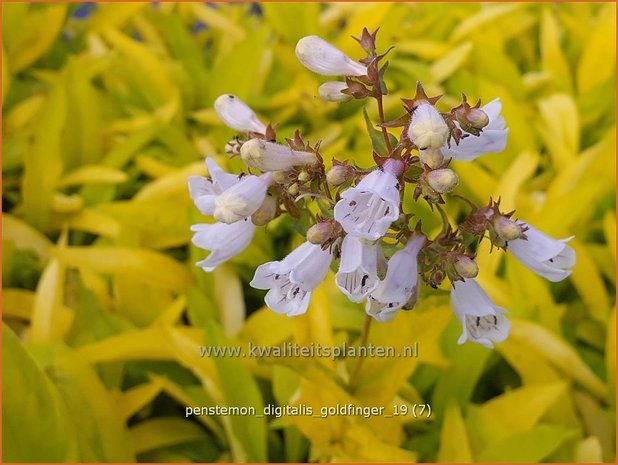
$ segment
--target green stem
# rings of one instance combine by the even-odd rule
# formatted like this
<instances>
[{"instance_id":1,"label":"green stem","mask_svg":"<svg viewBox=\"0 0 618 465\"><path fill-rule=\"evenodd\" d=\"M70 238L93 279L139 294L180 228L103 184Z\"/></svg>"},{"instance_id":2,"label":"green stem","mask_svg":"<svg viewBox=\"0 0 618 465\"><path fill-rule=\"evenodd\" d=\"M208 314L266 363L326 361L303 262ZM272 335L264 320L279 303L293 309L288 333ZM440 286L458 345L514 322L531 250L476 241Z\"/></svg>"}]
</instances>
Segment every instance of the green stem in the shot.
<instances>
[{"instance_id":1,"label":"green stem","mask_svg":"<svg viewBox=\"0 0 618 465\"><path fill-rule=\"evenodd\" d=\"M366 315L364 322L363 327L359 341L359 346L367 346L370 330L373 319L370 315ZM357 388L356 384L358 381L358 376L362 367L365 357L360 357L354 368L349 380L350 391L352 392Z\"/></svg>"}]
</instances>

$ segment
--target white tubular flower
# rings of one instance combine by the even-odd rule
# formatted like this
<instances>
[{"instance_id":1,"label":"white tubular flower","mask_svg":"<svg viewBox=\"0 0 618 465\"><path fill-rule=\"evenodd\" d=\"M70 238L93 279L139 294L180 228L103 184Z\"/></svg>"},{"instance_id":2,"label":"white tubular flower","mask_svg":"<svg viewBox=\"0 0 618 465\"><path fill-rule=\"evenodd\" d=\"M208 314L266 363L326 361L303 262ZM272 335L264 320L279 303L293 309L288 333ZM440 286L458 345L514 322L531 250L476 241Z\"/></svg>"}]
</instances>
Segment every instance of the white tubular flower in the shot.
<instances>
[{"instance_id":1,"label":"white tubular flower","mask_svg":"<svg viewBox=\"0 0 618 465\"><path fill-rule=\"evenodd\" d=\"M252 109L236 96L229 94L225 94L220 96L215 100L214 105L215 110L220 119L229 127L238 131L245 132L250 132L262 134L266 133L266 126L260 121L255 113Z\"/></svg>"},{"instance_id":2,"label":"white tubular flower","mask_svg":"<svg viewBox=\"0 0 618 465\"><path fill-rule=\"evenodd\" d=\"M318 89L318 93L321 99L328 102L343 102L351 100L352 96L341 92L348 87L345 82L333 81L328 81L321 85Z\"/></svg>"},{"instance_id":3,"label":"white tubular flower","mask_svg":"<svg viewBox=\"0 0 618 465\"><path fill-rule=\"evenodd\" d=\"M213 224L197 224L191 226L191 230L197 233L192 237L192 243L196 246L203 249L211 251L207 258L195 264L200 267L205 271L209 272L213 271L217 266L225 262L243 251L249 244L253 237L256 227L248 218L232 224L227 224L218 222Z\"/></svg>"},{"instance_id":4,"label":"white tubular flower","mask_svg":"<svg viewBox=\"0 0 618 465\"><path fill-rule=\"evenodd\" d=\"M300 62L306 67L317 74L329 76L363 76L367 75L367 67L351 59L343 52L318 36L312 35L300 39L296 46L295 53Z\"/></svg>"},{"instance_id":5,"label":"white tubular flower","mask_svg":"<svg viewBox=\"0 0 618 465\"><path fill-rule=\"evenodd\" d=\"M314 153L293 150L287 146L259 139L251 139L243 144L240 150L240 154L243 161L249 166L264 171L286 171L296 166L313 165L318 161Z\"/></svg>"},{"instance_id":6,"label":"white tubular flower","mask_svg":"<svg viewBox=\"0 0 618 465\"><path fill-rule=\"evenodd\" d=\"M418 265L417 260L418 254L425 242L425 235L413 235L404 248L396 252L389 261L386 276L369 296L366 303L366 313L381 322L390 321L395 315L410 299L418 289Z\"/></svg>"},{"instance_id":7,"label":"white tubular flower","mask_svg":"<svg viewBox=\"0 0 618 465\"><path fill-rule=\"evenodd\" d=\"M260 208L264 200L268 188L272 182L272 173L266 173L259 176L250 175L242 177L239 182L223 192L215 198L213 215L215 219L224 223L229 224L242 220L251 215Z\"/></svg>"},{"instance_id":8,"label":"white tubular flower","mask_svg":"<svg viewBox=\"0 0 618 465\"><path fill-rule=\"evenodd\" d=\"M443 157L463 161L472 161L482 154L502 152L505 148L509 129L505 127L505 119L500 115L502 107L499 97L497 98L481 108L487 115L489 119L488 125L484 127L479 136L470 135L460 141L457 146L453 141L450 148L445 145L442 149ZM455 125L459 126L456 121Z\"/></svg>"},{"instance_id":9,"label":"white tubular flower","mask_svg":"<svg viewBox=\"0 0 618 465\"><path fill-rule=\"evenodd\" d=\"M379 280L377 272L378 266L378 261L381 257L381 251L379 243L370 243L358 237L350 235L346 235L341 246L341 259L339 269L336 275L336 286L352 301L358 303L365 299L379 284Z\"/></svg>"},{"instance_id":10,"label":"white tubular flower","mask_svg":"<svg viewBox=\"0 0 618 465\"><path fill-rule=\"evenodd\" d=\"M305 242L280 261L276 261L265 263L257 268L253 279L250 284L253 288L269 290L265 297L265 304L276 313L294 316L305 313L309 304L311 293L321 282L327 274L332 258L331 252L323 250L320 245Z\"/></svg>"},{"instance_id":11,"label":"white tubular flower","mask_svg":"<svg viewBox=\"0 0 618 465\"><path fill-rule=\"evenodd\" d=\"M463 331L457 343L462 344L467 340L481 344L489 348L493 348L493 343L503 342L508 336L510 329L510 321L503 315L507 312L503 308L496 306L485 292L474 279L468 279L454 282L451 292L451 304L456 315L462 323Z\"/></svg>"},{"instance_id":12,"label":"white tubular flower","mask_svg":"<svg viewBox=\"0 0 618 465\"><path fill-rule=\"evenodd\" d=\"M535 273L553 282L562 281L570 275L576 262L576 256L575 251L565 243L570 241L574 236L568 238L557 240L550 237L533 227L522 222L518 223L528 228L525 232L527 239L516 239L508 242L508 248L518 260Z\"/></svg>"},{"instance_id":13,"label":"white tubular flower","mask_svg":"<svg viewBox=\"0 0 618 465\"><path fill-rule=\"evenodd\" d=\"M203 215L213 215L215 208L215 199L226 190L240 182L239 176L224 172L212 158L206 158L205 162L208 168L209 178L198 176L190 176L188 179L188 184L190 195L196 206Z\"/></svg>"},{"instance_id":14,"label":"white tubular flower","mask_svg":"<svg viewBox=\"0 0 618 465\"><path fill-rule=\"evenodd\" d=\"M392 222L399 218L400 195L397 177L398 173L389 160L379 169L374 170L366 176L354 187L343 192L340 199L335 206L334 211L335 220L340 223L344 230L349 234L369 240L377 240L385 234Z\"/></svg>"},{"instance_id":15,"label":"white tubular flower","mask_svg":"<svg viewBox=\"0 0 618 465\"><path fill-rule=\"evenodd\" d=\"M421 101L415 108L412 114L412 118L407 130L408 137L420 150L433 149L437 149L442 147L446 144L449 134L449 129L443 117L432 104L426 101Z\"/></svg>"}]
</instances>

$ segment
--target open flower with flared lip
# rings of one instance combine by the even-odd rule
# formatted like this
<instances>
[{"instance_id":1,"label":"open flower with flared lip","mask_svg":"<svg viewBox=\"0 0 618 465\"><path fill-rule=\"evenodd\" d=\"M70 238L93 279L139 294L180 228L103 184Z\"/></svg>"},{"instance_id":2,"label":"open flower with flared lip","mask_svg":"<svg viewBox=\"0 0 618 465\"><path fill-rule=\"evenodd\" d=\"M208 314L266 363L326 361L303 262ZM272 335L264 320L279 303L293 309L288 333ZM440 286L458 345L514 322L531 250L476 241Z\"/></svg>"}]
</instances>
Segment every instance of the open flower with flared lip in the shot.
<instances>
[{"instance_id":1,"label":"open flower with flared lip","mask_svg":"<svg viewBox=\"0 0 618 465\"><path fill-rule=\"evenodd\" d=\"M366 303L366 313L379 321L384 322L391 320L395 315L418 291L418 255L426 240L425 236L420 234L414 234L403 249L398 251L390 258L385 278L380 282L376 288L369 296Z\"/></svg>"},{"instance_id":2,"label":"open flower with flared lip","mask_svg":"<svg viewBox=\"0 0 618 465\"><path fill-rule=\"evenodd\" d=\"M212 224L200 224L192 225L191 230L195 232L191 242L196 246L211 252L205 259L196 263L197 266L201 267L204 271L209 272L213 271L217 266L227 261L243 251L250 243L254 235L256 227L248 217L244 219L231 224L227 224L219 222Z\"/></svg>"},{"instance_id":3,"label":"open flower with flared lip","mask_svg":"<svg viewBox=\"0 0 618 465\"><path fill-rule=\"evenodd\" d=\"M574 249L565 244L575 236L563 239L554 239L533 227L523 222L518 222L519 225L527 227L525 231L526 239L516 239L508 242L508 249L522 263L531 270L541 276L553 282L562 281L570 275L576 262L576 255Z\"/></svg>"},{"instance_id":4,"label":"open flower with flared lip","mask_svg":"<svg viewBox=\"0 0 618 465\"><path fill-rule=\"evenodd\" d=\"M225 94L218 97L214 103L215 110L220 119L229 127L238 131L245 132L251 132L261 134L265 134L266 130L266 126L260 121L254 111L246 104L236 96L229 94Z\"/></svg>"},{"instance_id":5,"label":"open flower with flared lip","mask_svg":"<svg viewBox=\"0 0 618 465\"><path fill-rule=\"evenodd\" d=\"M378 262L384 259L379 243L375 242L369 242L361 238L347 234L343 240L341 248L341 259L339 269L336 275L336 285L350 300L357 303L362 301L379 285L378 268Z\"/></svg>"},{"instance_id":6,"label":"open flower with flared lip","mask_svg":"<svg viewBox=\"0 0 618 465\"><path fill-rule=\"evenodd\" d=\"M240 155L242 159L248 166L264 171L286 171L298 166L303 166L312 165L318 162L316 155L309 152L294 150L288 146L254 138L244 143L240 150Z\"/></svg>"},{"instance_id":7,"label":"open flower with flared lip","mask_svg":"<svg viewBox=\"0 0 618 465\"><path fill-rule=\"evenodd\" d=\"M462 161L472 161L482 154L502 152L505 148L509 129L505 127L505 121L501 114L502 105L498 97L481 108L487 115L489 119L488 125L483 128L479 136L469 135L460 141L458 145L451 141L451 145L450 149L446 144L442 149L442 153L444 157ZM454 123L459 126L457 122Z\"/></svg>"},{"instance_id":8,"label":"open flower with flared lip","mask_svg":"<svg viewBox=\"0 0 618 465\"><path fill-rule=\"evenodd\" d=\"M297 57L304 66L317 74L329 76L363 76L367 74L367 67L362 64L351 59L343 52L318 36L313 35L302 38L298 41L295 51Z\"/></svg>"},{"instance_id":9,"label":"open flower with flared lip","mask_svg":"<svg viewBox=\"0 0 618 465\"><path fill-rule=\"evenodd\" d=\"M381 168L373 171L364 177L355 187L348 189L341 194L341 198L335 206L334 211L335 220L340 223L344 230L349 234L371 240L376 240L383 236L389 228L392 222L399 218L400 206L400 198L399 183L397 178L399 166L394 160L388 160Z\"/></svg>"},{"instance_id":10,"label":"open flower with flared lip","mask_svg":"<svg viewBox=\"0 0 618 465\"><path fill-rule=\"evenodd\" d=\"M322 249L320 245L304 242L282 260L265 263L257 268L253 279L250 284L254 288L268 290L264 300L268 307L277 313L293 316L305 313L308 307L312 291L320 284L327 274L332 258L330 251Z\"/></svg>"},{"instance_id":11,"label":"open flower with flared lip","mask_svg":"<svg viewBox=\"0 0 618 465\"><path fill-rule=\"evenodd\" d=\"M510 329L510 323L505 316L506 310L496 305L474 279L467 279L454 282L451 292L451 304L456 315L463 325L463 331L458 341L461 345L467 340L484 345L489 348L493 348L493 343L503 342L508 336Z\"/></svg>"},{"instance_id":12,"label":"open flower with flared lip","mask_svg":"<svg viewBox=\"0 0 618 465\"><path fill-rule=\"evenodd\" d=\"M209 178L198 176L189 176L188 181L189 192L193 201L202 214L207 215L213 215L215 208L215 199L226 190L239 183L241 179L239 176L225 172L213 159L209 157L205 161L208 170Z\"/></svg>"}]
</instances>

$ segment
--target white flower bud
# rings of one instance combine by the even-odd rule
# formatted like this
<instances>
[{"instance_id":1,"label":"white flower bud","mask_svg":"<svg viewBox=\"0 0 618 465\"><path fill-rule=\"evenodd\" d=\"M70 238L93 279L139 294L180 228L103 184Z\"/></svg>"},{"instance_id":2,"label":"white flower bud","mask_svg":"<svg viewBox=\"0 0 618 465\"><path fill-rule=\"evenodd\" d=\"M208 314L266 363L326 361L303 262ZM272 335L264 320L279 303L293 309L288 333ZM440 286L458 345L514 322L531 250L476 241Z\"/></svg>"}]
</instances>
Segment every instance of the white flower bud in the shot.
<instances>
[{"instance_id":1,"label":"white flower bud","mask_svg":"<svg viewBox=\"0 0 618 465\"><path fill-rule=\"evenodd\" d=\"M478 108L471 108L467 113L465 117L467 121L473 128L477 129L481 129L485 127L489 124L489 118L487 114L482 110Z\"/></svg>"},{"instance_id":2,"label":"white flower bud","mask_svg":"<svg viewBox=\"0 0 618 465\"><path fill-rule=\"evenodd\" d=\"M304 66L318 74L329 76L363 76L367 75L367 67L351 59L343 52L324 40L317 36L313 35L300 39L296 47L296 55L299 60Z\"/></svg>"},{"instance_id":3,"label":"white flower bud","mask_svg":"<svg viewBox=\"0 0 618 465\"><path fill-rule=\"evenodd\" d=\"M274 219L277 213L277 201L271 195L267 195L264 199L261 206L251 215L251 220L254 225L258 226L262 226Z\"/></svg>"},{"instance_id":4,"label":"white flower bud","mask_svg":"<svg viewBox=\"0 0 618 465\"><path fill-rule=\"evenodd\" d=\"M214 103L215 110L220 119L229 127L238 131L264 134L266 130L266 126L259 120L253 110L236 96L229 94L225 94L218 97Z\"/></svg>"},{"instance_id":5,"label":"white flower bud","mask_svg":"<svg viewBox=\"0 0 618 465\"><path fill-rule=\"evenodd\" d=\"M334 165L326 174L327 182L331 185L335 187L339 186L349 181L353 178L354 174L354 167L347 165Z\"/></svg>"},{"instance_id":6,"label":"white flower bud","mask_svg":"<svg viewBox=\"0 0 618 465\"><path fill-rule=\"evenodd\" d=\"M298 181L303 182L303 183L309 181L311 178L310 174L305 170L303 170L298 174L298 178L297 176Z\"/></svg>"},{"instance_id":7,"label":"white flower bud","mask_svg":"<svg viewBox=\"0 0 618 465\"><path fill-rule=\"evenodd\" d=\"M273 180L274 182L278 184L283 184L287 183L290 179L289 174L285 171L274 171L272 172Z\"/></svg>"},{"instance_id":8,"label":"white flower bud","mask_svg":"<svg viewBox=\"0 0 618 465\"><path fill-rule=\"evenodd\" d=\"M287 146L258 139L251 139L243 144L240 151L241 158L249 166L264 171L283 171L288 170L296 166L309 165L314 165L317 161L316 156L312 153L308 152L296 151Z\"/></svg>"},{"instance_id":9,"label":"white flower bud","mask_svg":"<svg viewBox=\"0 0 618 465\"><path fill-rule=\"evenodd\" d=\"M407 131L409 139L420 149L438 149L445 145L447 141L449 133L448 127L442 116L433 105L426 101L422 101L416 107L412 115L411 121Z\"/></svg>"},{"instance_id":10,"label":"white flower bud","mask_svg":"<svg viewBox=\"0 0 618 465\"><path fill-rule=\"evenodd\" d=\"M428 165L431 169L436 169L441 166L444 160L444 157L440 149L427 149L423 150L419 150L419 155L420 161L424 164Z\"/></svg>"},{"instance_id":11,"label":"white flower bud","mask_svg":"<svg viewBox=\"0 0 618 465\"><path fill-rule=\"evenodd\" d=\"M457 257L454 266L455 270L460 277L465 278L473 278L477 276L479 271L478 266L474 260L464 255L462 255Z\"/></svg>"},{"instance_id":12,"label":"white flower bud","mask_svg":"<svg viewBox=\"0 0 618 465\"><path fill-rule=\"evenodd\" d=\"M353 96L341 92L348 87L345 82L332 81L328 81L321 85L318 90L319 95L322 100L329 102L343 102L351 100Z\"/></svg>"},{"instance_id":13,"label":"white flower bud","mask_svg":"<svg viewBox=\"0 0 618 465\"><path fill-rule=\"evenodd\" d=\"M334 228L332 223L328 222L322 222L314 225L307 231L306 236L307 241L314 244L321 244L331 238Z\"/></svg>"},{"instance_id":14,"label":"white flower bud","mask_svg":"<svg viewBox=\"0 0 618 465\"><path fill-rule=\"evenodd\" d=\"M287 192L292 196L296 196L299 192L299 186L297 183L293 183L288 187Z\"/></svg>"},{"instance_id":15,"label":"white flower bud","mask_svg":"<svg viewBox=\"0 0 618 465\"><path fill-rule=\"evenodd\" d=\"M455 172L447 168L431 171L427 176L427 181L430 187L439 193L445 193L450 192L457 186L459 181L458 177Z\"/></svg>"},{"instance_id":16,"label":"white flower bud","mask_svg":"<svg viewBox=\"0 0 618 465\"><path fill-rule=\"evenodd\" d=\"M495 218L493 223L495 230L498 236L503 240L508 242L513 240L518 239L522 236L522 229L520 224L501 215L500 215Z\"/></svg>"}]
</instances>

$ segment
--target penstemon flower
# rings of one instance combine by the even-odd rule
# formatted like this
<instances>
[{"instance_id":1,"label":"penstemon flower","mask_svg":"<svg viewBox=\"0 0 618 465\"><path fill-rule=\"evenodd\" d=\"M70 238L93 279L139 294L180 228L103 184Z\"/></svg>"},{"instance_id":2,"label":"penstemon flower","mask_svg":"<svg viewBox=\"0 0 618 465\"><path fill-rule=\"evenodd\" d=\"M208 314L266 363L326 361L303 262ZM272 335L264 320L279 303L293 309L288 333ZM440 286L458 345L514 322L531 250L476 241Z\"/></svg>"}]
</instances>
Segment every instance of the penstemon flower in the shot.
<instances>
[{"instance_id":1,"label":"penstemon flower","mask_svg":"<svg viewBox=\"0 0 618 465\"><path fill-rule=\"evenodd\" d=\"M349 58L346 54L318 36L308 36L299 40L296 47L296 56L303 65L312 71L322 75L331 76L363 76L367 74L367 67Z\"/></svg>"},{"instance_id":2,"label":"penstemon flower","mask_svg":"<svg viewBox=\"0 0 618 465\"><path fill-rule=\"evenodd\" d=\"M352 302L361 302L379 285L378 268L378 262L384 260L382 251L380 245L377 243L368 242L358 237L348 234L343 240L341 247L341 259L339 269L336 275L336 285Z\"/></svg>"},{"instance_id":3,"label":"penstemon flower","mask_svg":"<svg viewBox=\"0 0 618 465\"><path fill-rule=\"evenodd\" d=\"M425 236L416 234L409 239L405 247L394 254L388 262L388 267L385 277L367 299L366 308L366 313L379 321L390 321L400 309L407 305L412 308L418 295L418 255L426 240ZM412 298L414 302L410 302Z\"/></svg>"},{"instance_id":4,"label":"penstemon flower","mask_svg":"<svg viewBox=\"0 0 618 465\"><path fill-rule=\"evenodd\" d=\"M510 323L504 315L507 312L503 308L496 306L485 292L474 279L468 279L453 283L453 288L451 292L451 301L453 309L463 326L463 331L458 341L459 345L468 340L481 344L489 348L493 348L493 343L503 342L507 337L510 330Z\"/></svg>"},{"instance_id":5,"label":"penstemon flower","mask_svg":"<svg viewBox=\"0 0 618 465\"><path fill-rule=\"evenodd\" d=\"M266 126L260 121L254 111L237 97L230 94L225 94L216 99L214 105L216 112L220 119L229 127L238 131L250 133L265 134L266 130Z\"/></svg>"},{"instance_id":6,"label":"penstemon flower","mask_svg":"<svg viewBox=\"0 0 618 465\"><path fill-rule=\"evenodd\" d=\"M519 224L525 228L526 239L516 239L509 242L507 249L521 262L531 270L541 276L553 282L561 281L568 277L571 273L576 261L575 251L565 243L574 237L557 240L550 237L533 227L525 223L521 222Z\"/></svg>"},{"instance_id":7,"label":"penstemon flower","mask_svg":"<svg viewBox=\"0 0 618 465\"><path fill-rule=\"evenodd\" d=\"M553 282L567 278L575 264L575 251L563 240L554 240L529 225L513 218L514 212L501 212L499 199L479 207L463 196L451 194L460 182L451 160L472 161L482 154L505 150L508 133L498 97L485 106L469 104L464 94L459 105L443 113L436 106L440 96L429 97L419 81L414 98L402 98L404 115L392 121L384 121L383 98L388 92L384 79L388 63L381 63L388 52L377 54L376 35L364 29L357 41L367 55L357 62L318 36L304 37L296 45L296 54L303 65L321 75L342 76L342 81L327 81L317 90L322 100L345 105L348 100L375 99L379 120L368 125L373 148L374 165L359 167L352 157L326 164L320 141L310 145L297 129L292 138L278 139L274 125L264 125L249 106L228 93L216 99L215 110L224 123L242 134L227 143L224 151L244 163L249 174L227 174L210 158L205 159L210 177L191 176L188 180L190 196L201 213L217 221L192 226L193 244L211 253L197 264L207 272L246 249L258 227L265 226L281 215L288 215L307 240L280 261L272 261L257 267L250 286L267 291L264 301L274 312L294 316L306 313L312 293L333 267L336 287L354 303L364 303L367 321L389 322L401 309L414 309L422 283L437 289L446 279L451 285L451 304L464 329L458 343L469 340L490 347L508 337L510 326L503 309L495 305L474 279L480 271L474 256L482 240L489 240L493 249L508 250L529 269ZM430 237L414 213L423 209L408 207L414 202L424 202L442 223L441 231ZM441 205L462 199L472 211L458 225ZM391 129L400 128L397 138Z\"/></svg>"},{"instance_id":8,"label":"penstemon flower","mask_svg":"<svg viewBox=\"0 0 618 465\"><path fill-rule=\"evenodd\" d=\"M269 289L264 301L274 312L295 316L306 312L310 301L311 292L319 285L326 275L333 257L329 251L322 250L321 246L306 241L281 261L276 261L265 263L257 268L253 279L249 285L257 289Z\"/></svg>"},{"instance_id":9,"label":"penstemon flower","mask_svg":"<svg viewBox=\"0 0 618 465\"><path fill-rule=\"evenodd\" d=\"M341 200L335 205L334 212L335 220L339 222L347 233L370 240L377 240L385 234L392 222L399 218L400 195L398 178L402 170L402 165L394 160L389 160L381 167L373 171L363 178L356 186L345 191L341 195Z\"/></svg>"},{"instance_id":10,"label":"penstemon flower","mask_svg":"<svg viewBox=\"0 0 618 465\"><path fill-rule=\"evenodd\" d=\"M212 271L219 265L234 257L245 249L250 243L254 235L256 227L249 218L246 218L231 224L227 224L218 222L213 224L197 224L192 226L191 229L195 234L192 239L192 243L200 248L211 251L207 258L195 264L208 272Z\"/></svg>"}]
</instances>

